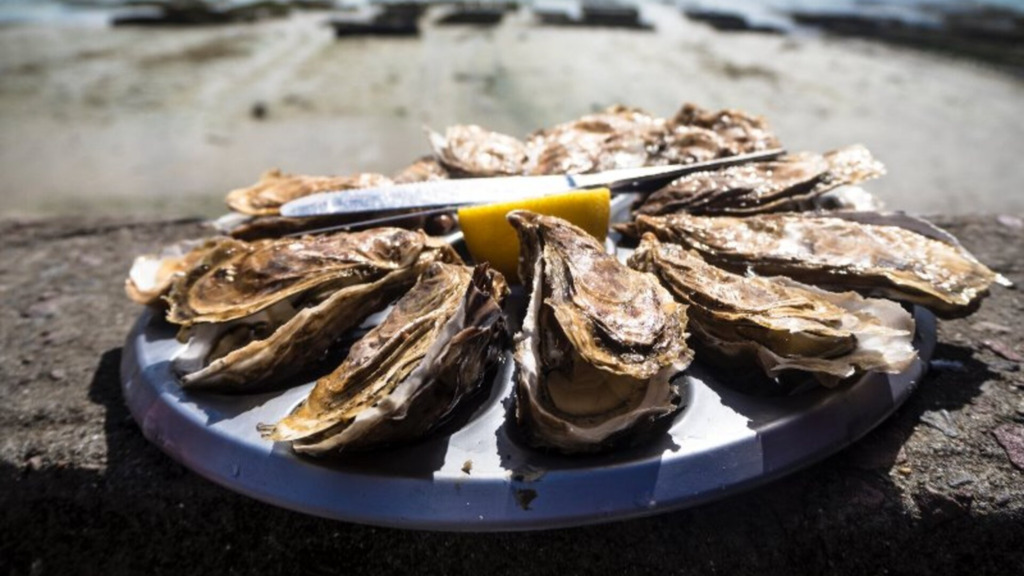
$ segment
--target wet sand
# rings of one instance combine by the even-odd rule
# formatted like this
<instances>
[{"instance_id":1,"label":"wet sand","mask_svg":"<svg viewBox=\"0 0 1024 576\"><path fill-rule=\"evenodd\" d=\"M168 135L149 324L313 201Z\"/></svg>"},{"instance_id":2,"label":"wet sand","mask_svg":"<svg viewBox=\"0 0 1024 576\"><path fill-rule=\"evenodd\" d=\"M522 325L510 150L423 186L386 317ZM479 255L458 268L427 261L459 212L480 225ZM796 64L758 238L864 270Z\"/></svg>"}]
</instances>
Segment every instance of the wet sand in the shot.
<instances>
[{"instance_id":1,"label":"wet sand","mask_svg":"<svg viewBox=\"0 0 1024 576\"><path fill-rule=\"evenodd\" d=\"M668 6L645 6L655 32L541 27L526 10L510 16L497 28L435 27L428 13L421 38L334 39L324 13L307 13L257 24L188 29L21 26L0 29L0 215L128 214L150 216L217 215L226 190L253 182L267 167L307 173L392 172L428 150L420 127L473 122L521 137L533 130L620 102L669 116L686 100L710 107L736 107L766 115L790 150L822 150L857 142L867 144L889 167L889 176L866 186L893 207L921 213L1018 212L1024 209L1020 152L1024 147L1024 80L980 64L852 39L721 33L687 20ZM255 103L263 103L268 113L261 121L250 114Z\"/></svg>"}]
</instances>

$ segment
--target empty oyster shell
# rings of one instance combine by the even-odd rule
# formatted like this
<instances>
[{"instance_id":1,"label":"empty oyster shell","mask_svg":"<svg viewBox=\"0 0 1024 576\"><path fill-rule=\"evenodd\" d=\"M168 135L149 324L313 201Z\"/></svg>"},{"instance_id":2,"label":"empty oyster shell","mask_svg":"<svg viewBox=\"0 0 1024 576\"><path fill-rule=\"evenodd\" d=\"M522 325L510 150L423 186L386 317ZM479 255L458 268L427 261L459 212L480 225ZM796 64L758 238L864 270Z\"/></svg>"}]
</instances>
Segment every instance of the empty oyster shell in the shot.
<instances>
[{"instance_id":1,"label":"empty oyster shell","mask_svg":"<svg viewBox=\"0 0 1024 576\"><path fill-rule=\"evenodd\" d=\"M673 379L688 366L693 356L686 344L686 308L671 297L652 275L633 271L608 254L597 240L562 219L516 210L507 217L518 232L521 246L520 275L531 294L521 333L516 338L516 417L531 444L568 453L600 451L622 442L638 442L654 423L672 415L679 407L680 398Z\"/></svg>"},{"instance_id":2,"label":"empty oyster shell","mask_svg":"<svg viewBox=\"0 0 1024 576\"><path fill-rule=\"evenodd\" d=\"M702 357L706 354L733 368L739 358L757 363L769 377L776 378L790 370L808 373L824 385L832 386L843 380L871 371L895 373L905 370L917 356L911 344L914 331L914 320L902 307L892 301L864 298L852 292L832 293L780 277L739 276L708 264L696 253L678 245L661 243L652 234L646 234L628 262L635 269L652 273L682 302L688 305L690 326Z\"/></svg>"},{"instance_id":3,"label":"empty oyster shell","mask_svg":"<svg viewBox=\"0 0 1024 576\"><path fill-rule=\"evenodd\" d=\"M356 233L249 243L231 240L219 243L191 272L178 280L171 290L168 320L188 327L181 335L188 343L173 361L173 370L182 377L182 386L237 391L257 390L278 384L319 360L341 335L358 325L367 316L385 307L415 282L418 275L435 261L456 262L461 261L448 245L417 232L385 228Z\"/></svg>"},{"instance_id":4,"label":"empty oyster shell","mask_svg":"<svg viewBox=\"0 0 1024 576\"><path fill-rule=\"evenodd\" d=\"M479 177L514 175L522 174L526 155L526 149L524 144L516 138L500 133L487 130L475 125L458 125L447 128L444 135L432 131L428 132L430 142L437 159L447 170L460 175Z\"/></svg>"},{"instance_id":5,"label":"empty oyster shell","mask_svg":"<svg viewBox=\"0 0 1024 576\"><path fill-rule=\"evenodd\" d=\"M386 176L370 173L341 176L315 176L287 174L275 169L264 173L255 185L230 191L226 197L226 202L231 209L239 213L256 216L270 216L279 214L281 206L289 201L305 196L324 191L364 188L388 185L391 181Z\"/></svg>"},{"instance_id":6,"label":"empty oyster shell","mask_svg":"<svg viewBox=\"0 0 1024 576\"><path fill-rule=\"evenodd\" d=\"M993 281L1005 283L1005 279L979 262L947 233L924 221L899 214L889 215L860 212L834 213L785 213L756 215L743 218L729 217L703 217L680 213L663 216L638 216L634 224L640 233L651 232L663 241L677 243L697 250L711 263L736 271L751 270L763 275L782 275L813 285L849 289L925 306L940 316L950 318L966 316L976 309Z\"/></svg>"},{"instance_id":7,"label":"empty oyster shell","mask_svg":"<svg viewBox=\"0 0 1024 576\"><path fill-rule=\"evenodd\" d=\"M276 441L289 441L297 452L313 454L362 449L419 438L437 426L468 395L480 387L486 371L501 355L506 333L501 304L509 289L501 275L484 265L475 267L434 263L410 291L398 301L389 316L352 347L346 360L331 374L319 379L307 399L290 415L274 425L260 425L264 436Z\"/></svg>"},{"instance_id":8,"label":"empty oyster shell","mask_svg":"<svg viewBox=\"0 0 1024 576\"><path fill-rule=\"evenodd\" d=\"M835 188L878 177L884 174L884 167L862 146L856 145L829 152L823 155L811 153L790 154L773 161L752 163L684 176L648 196L636 210L638 214L655 215L683 211L695 214L748 214L809 208L815 198Z\"/></svg>"}]
</instances>

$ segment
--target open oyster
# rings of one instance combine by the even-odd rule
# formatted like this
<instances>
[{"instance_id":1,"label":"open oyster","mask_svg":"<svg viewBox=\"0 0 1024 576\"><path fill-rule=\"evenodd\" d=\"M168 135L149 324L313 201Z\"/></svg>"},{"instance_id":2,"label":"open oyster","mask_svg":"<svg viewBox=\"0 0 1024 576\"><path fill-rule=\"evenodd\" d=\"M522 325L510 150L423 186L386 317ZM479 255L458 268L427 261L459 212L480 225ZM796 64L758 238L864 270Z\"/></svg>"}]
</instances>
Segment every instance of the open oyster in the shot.
<instances>
[{"instance_id":1,"label":"open oyster","mask_svg":"<svg viewBox=\"0 0 1024 576\"><path fill-rule=\"evenodd\" d=\"M651 232L663 241L678 243L697 250L710 262L736 271L751 270L763 275L782 275L813 285L850 289L925 306L940 316L950 318L966 316L977 308L992 282L1007 281L979 262L947 233L922 220L898 214L891 215L857 212L842 213L784 213L756 215L743 218L695 216L683 213L660 216L637 216L635 225L639 233Z\"/></svg>"},{"instance_id":2,"label":"open oyster","mask_svg":"<svg viewBox=\"0 0 1024 576\"><path fill-rule=\"evenodd\" d=\"M693 356L686 344L686 310L650 275L632 270L607 253L597 240L562 219L516 210L507 217L519 234L521 250L519 275L530 290L530 300L515 347L516 375L516 417L531 444L568 453L597 451L641 440L656 422L672 415L679 407L680 397L673 379L688 366Z\"/></svg>"},{"instance_id":3,"label":"open oyster","mask_svg":"<svg viewBox=\"0 0 1024 576\"><path fill-rule=\"evenodd\" d=\"M216 248L219 243L228 239L216 237L211 239L187 240L165 247L158 254L147 254L139 256L135 259L125 282L125 291L129 298L137 303L149 306L159 306L167 303L163 298L168 292L174 281L200 262L207 252Z\"/></svg>"},{"instance_id":4,"label":"open oyster","mask_svg":"<svg viewBox=\"0 0 1024 576\"><path fill-rule=\"evenodd\" d=\"M278 215L282 205L294 199L324 191L375 187L390 184L390 179L383 175L370 173L341 176L316 176L285 174L276 169L265 172L255 185L230 191L226 197L226 202L230 208L239 213L256 216Z\"/></svg>"},{"instance_id":5,"label":"open oyster","mask_svg":"<svg viewBox=\"0 0 1024 576\"><path fill-rule=\"evenodd\" d=\"M885 168L862 146L856 145L829 152L823 155L811 153L790 154L773 161L751 163L718 170L687 175L650 194L636 210L638 214L656 215L682 211L697 214L746 214L792 210L810 207L816 197L836 188L881 176Z\"/></svg>"},{"instance_id":6,"label":"open oyster","mask_svg":"<svg viewBox=\"0 0 1024 576\"><path fill-rule=\"evenodd\" d=\"M486 370L499 358L507 336L501 306L508 289L503 277L485 265L475 267L435 263L426 271L418 283L398 301L389 316L352 347L346 360L331 374L319 379L307 399L290 415L274 425L261 425L263 436L276 441L289 441L297 452L313 454L362 449L419 438L441 423L462 399L480 387Z\"/></svg>"},{"instance_id":7,"label":"open oyster","mask_svg":"<svg viewBox=\"0 0 1024 576\"><path fill-rule=\"evenodd\" d=\"M647 234L628 262L635 269L652 273L682 302L688 305L689 325L702 355L717 359L726 366L735 367L737 360L756 363L773 379L789 371L807 372L825 386L871 371L894 373L904 370L917 356L911 344L914 330L913 318L902 307L892 301L864 298L852 292L832 293L780 277L740 276L708 264L696 253L674 244L661 243L652 234Z\"/></svg>"},{"instance_id":8,"label":"open oyster","mask_svg":"<svg viewBox=\"0 0 1024 576\"><path fill-rule=\"evenodd\" d=\"M477 177L504 176L521 174L526 157L526 149L524 144L516 138L503 134L487 130L475 125L458 125L447 128L444 135L431 131L428 134L432 148L438 160L448 171L461 175Z\"/></svg>"},{"instance_id":9,"label":"open oyster","mask_svg":"<svg viewBox=\"0 0 1024 576\"><path fill-rule=\"evenodd\" d=\"M356 233L248 243L231 240L219 243L200 264L175 282L169 297L171 306L166 319L185 326L181 336L188 339L185 348L173 359L173 368L185 387L243 391L262 389L274 385L321 359L330 346L345 332L359 325L365 317L381 309L412 285L419 274L435 261L460 262L459 258L448 245L419 233L389 227Z\"/></svg>"}]
</instances>

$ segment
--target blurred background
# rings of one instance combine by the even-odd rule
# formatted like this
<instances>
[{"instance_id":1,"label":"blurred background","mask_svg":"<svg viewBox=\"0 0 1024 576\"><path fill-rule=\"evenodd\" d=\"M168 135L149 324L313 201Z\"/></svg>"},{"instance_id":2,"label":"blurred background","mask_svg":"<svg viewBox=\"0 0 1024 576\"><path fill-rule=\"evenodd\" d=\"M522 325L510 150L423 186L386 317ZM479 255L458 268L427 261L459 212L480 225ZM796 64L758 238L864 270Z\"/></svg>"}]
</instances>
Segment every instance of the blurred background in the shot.
<instances>
[{"instance_id":1,"label":"blurred background","mask_svg":"<svg viewBox=\"0 0 1024 576\"><path fill-rule=\"evenodd\" d=\"M536 0L532 2L377 2L344 0L216 1L185 0L103 3L44 0L0 0L0 217L30 218L67 215L161 217L220 215L227 190L253 184L266 169L321 175L373 171L390 174L429 151L423 128L469 122L517 136L621 102L669 117L686 101L710 108L737 108L765 116L788 149L822 151L853 143L865 143L889 168L889 175L866 186L892 207L922 214L1024 211L1024 0L898 2L805 0L668 2Z\"/></svg>"}]
</instances>

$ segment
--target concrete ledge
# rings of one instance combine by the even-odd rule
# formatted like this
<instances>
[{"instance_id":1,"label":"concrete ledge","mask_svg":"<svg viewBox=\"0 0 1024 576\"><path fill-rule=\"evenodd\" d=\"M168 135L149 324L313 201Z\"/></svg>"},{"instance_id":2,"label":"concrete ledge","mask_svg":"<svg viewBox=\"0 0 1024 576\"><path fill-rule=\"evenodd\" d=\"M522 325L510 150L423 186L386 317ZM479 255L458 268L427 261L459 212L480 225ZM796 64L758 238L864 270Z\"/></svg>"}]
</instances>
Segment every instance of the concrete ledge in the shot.
<instances>
[{"instance_id":1,"label":"concrete ledge","mask_svg":"<svg viewBox=\"0 0 1024 576\"><path fill-rule=\"evenodd\" d=\"M481 535L428 533L373 528L318 519L270 507L224 490L184 470L146 442L126 410L119 390L118 367L123 339L139 310L122 295L121 283L134 255L168 242L205 233L197 221L143 222L66 219L28 222L0 221L0 295L0 511L0 572L11 574L257 573L382 573L563 574L576 572L734 574L850 573L855 574L1009 574L1024 565L1024 445L1023 297L1017 289L997 288L974 317L940 323L939 344L930 374L906 405L890 420L850 449L789 477L730 500L646 519L584 528L533 533ZM935 217L982 260L1018 284L1024 283L1024 230L1018 217Z\"/></svg>"}]
</instances>

